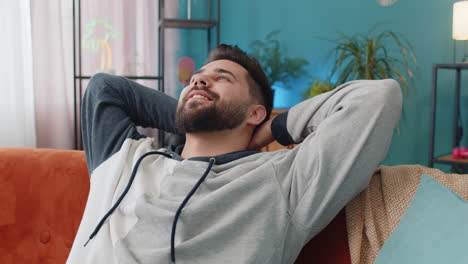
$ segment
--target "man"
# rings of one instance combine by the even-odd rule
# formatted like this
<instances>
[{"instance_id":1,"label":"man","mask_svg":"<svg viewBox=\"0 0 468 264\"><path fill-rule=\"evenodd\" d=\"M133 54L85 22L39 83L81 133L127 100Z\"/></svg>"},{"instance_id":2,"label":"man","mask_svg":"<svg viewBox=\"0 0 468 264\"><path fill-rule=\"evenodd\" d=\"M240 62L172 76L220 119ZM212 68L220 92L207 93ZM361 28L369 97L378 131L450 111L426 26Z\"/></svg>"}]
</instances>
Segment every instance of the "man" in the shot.
<instances>
[{"instance_id":1,"label":"man","mask_svg":"<svg viewBox=\"0 0 468 264\"><path fill-rule=\"evenodd\" d=\"M89 83L85 96L82 114L83 139L91 178L91 187L86 209L67 263L293 263L303 246L315 235L357 194L367 185L372 173L384 158L401 111L401 94L398 84L392 80L348 82L332 91L302 102L272 120L268 120L272 104L271 91L265 76L257 62L236 46L220 45L211 52L205 66L193 75L190 84L183 90L179 101L121 77L97 73ZM186 134L186 144L173 149L154 149L152 140L137 133L136 126L153 127L169 132ZM254 150L269 143L274 139L285 145L295 143L300 145L291 150L260 152Z\"/></svg>"}]
</instances>

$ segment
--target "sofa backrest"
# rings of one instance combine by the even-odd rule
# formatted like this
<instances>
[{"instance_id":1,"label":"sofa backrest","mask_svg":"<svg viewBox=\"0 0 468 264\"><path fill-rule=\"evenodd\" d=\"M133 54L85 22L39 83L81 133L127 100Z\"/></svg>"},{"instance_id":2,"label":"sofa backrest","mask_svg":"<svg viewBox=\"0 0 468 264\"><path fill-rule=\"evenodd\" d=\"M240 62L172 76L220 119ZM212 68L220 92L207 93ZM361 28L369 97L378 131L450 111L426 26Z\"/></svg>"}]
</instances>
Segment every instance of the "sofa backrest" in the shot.
<instances>
[{"instance_id":1,"label":"sofa backrest","mask_svg":"<svg viewBox=\"0 0 468 264\"><path fill-rule=\"evenodd\" d=\"M89 190L89 179L84 154L80 151L16 148L0 148L0 263L65 263L70 250L83 213Z\"/></svg>"}]
</instances>

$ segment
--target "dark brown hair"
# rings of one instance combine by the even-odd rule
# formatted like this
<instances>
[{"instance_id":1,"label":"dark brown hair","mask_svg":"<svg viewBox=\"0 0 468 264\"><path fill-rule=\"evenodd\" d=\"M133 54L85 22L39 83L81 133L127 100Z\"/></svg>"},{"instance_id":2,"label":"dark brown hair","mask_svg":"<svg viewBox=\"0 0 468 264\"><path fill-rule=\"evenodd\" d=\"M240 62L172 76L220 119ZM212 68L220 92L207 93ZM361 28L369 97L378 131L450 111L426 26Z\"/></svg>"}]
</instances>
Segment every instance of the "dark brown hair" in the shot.
<instances>
[{"instance_id":1,"label":"dark brown hair","mask_svg":"<svg viewBox=\"0 0 468 264\"><path fill-rule=\"evenodd\" d=\"M218 60L230 60L240 65L247 70L248 73L247 80L249 84L249 89L253 98L257 99L259 103L263 105L266 109L267 113L265 121L269 119L271 113L273 101L273 94L268 80L262 68L258 62L254 57L250 56L236 45L234 46L225 44L221 44L211 50L206 61L206 64Z\"/></svg>"}]
</instances>

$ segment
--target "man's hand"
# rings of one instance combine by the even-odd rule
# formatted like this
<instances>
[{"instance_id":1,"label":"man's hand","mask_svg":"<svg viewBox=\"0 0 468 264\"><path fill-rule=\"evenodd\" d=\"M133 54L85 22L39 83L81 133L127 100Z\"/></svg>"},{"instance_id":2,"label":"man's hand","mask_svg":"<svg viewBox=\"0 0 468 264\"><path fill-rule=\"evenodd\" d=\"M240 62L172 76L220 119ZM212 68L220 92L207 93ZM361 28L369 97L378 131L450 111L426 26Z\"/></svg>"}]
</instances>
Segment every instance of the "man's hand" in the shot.
<instances>
[{"instance_id":1,"label":"man's hand","mask_svg":"<svg viewBox=\"0 0 468 264\"><path fill-rule=\"evenodd\" d=\"M259 127L258 127L254 133L248 146L249 151L250 150L258 150L263 147L274 141L274 137L273 137L271 129L271 125L272 119L270 119L267 121Z\"/></svg>"}]
</instances>

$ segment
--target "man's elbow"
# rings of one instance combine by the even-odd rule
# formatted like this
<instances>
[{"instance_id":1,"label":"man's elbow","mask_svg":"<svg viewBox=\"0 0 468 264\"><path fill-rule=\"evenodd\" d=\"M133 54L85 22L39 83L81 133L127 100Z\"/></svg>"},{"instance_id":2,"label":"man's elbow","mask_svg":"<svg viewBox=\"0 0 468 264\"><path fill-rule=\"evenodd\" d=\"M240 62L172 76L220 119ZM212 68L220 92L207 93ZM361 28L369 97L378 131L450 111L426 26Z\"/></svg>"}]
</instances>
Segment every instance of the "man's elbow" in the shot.
<instances>
[{"instance_id":1,"label":"man's elbow","mask_svg":"<svg viewBox=\"0 0 468 264\"><path fill-rule=\"evenodd\" d=\"M402 94L400 86L398 82L392 79L386 79L377 81L377 86L370 95L369 99L373 101L374 106L381 109L383 113L389 114L396 121L398 121L400 117L402 108Z\"/></svg>"},{"instance_id":2,"label":"man's elbow","mask_svg":"<svg viewBox=\"0 0 468 264\"><path fill-rule=\"evenodd\" d=\"M117 76L105 73L95 73L91 78L88 84L88 87L104 87L108 85L113 79L120 78Z\"/></svg>"}]
</instances>

